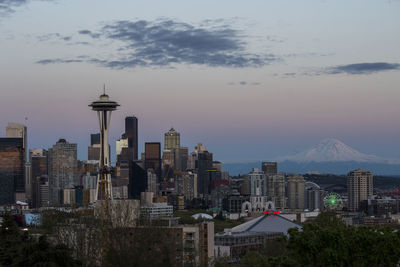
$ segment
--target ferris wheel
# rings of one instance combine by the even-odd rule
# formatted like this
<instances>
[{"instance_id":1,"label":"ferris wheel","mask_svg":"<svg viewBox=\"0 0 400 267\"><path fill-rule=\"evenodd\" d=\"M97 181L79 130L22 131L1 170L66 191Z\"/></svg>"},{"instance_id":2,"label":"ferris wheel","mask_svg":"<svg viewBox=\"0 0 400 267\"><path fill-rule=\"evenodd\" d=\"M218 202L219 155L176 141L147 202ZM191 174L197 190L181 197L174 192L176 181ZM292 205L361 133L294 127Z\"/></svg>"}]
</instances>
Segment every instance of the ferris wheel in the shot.
<instances>
[{"instance_id":1,"label":"ferris wheel","mask_svg":"<svg viewBox=\"0 0 400 267\"><path fill-rule=\"evenodd\" d=\"M343 203L341 196L339 194L332 192L330 193L329 193L324 197L323 201L325 208L330 209L338 209L342 207L342 203Z\"/></svg>"}]
</instances>

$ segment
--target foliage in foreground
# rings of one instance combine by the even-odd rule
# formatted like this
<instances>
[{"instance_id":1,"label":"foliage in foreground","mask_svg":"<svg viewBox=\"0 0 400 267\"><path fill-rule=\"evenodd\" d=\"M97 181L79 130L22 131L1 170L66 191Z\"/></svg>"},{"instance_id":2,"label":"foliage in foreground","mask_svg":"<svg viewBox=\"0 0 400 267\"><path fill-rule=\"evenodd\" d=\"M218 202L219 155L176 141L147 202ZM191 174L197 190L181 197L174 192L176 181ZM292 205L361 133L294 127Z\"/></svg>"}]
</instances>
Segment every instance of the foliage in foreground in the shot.
<instances>
[{"instance_id":1,"label":"foliage in foreground","mask_svg":"<svg viewBox=\"0 0 400 267\"><path fill-rule=\"evenodd\" d=\"M79 262L73 259L71 252L66 246L62 245L54 246L47 241L46 236L41 236L36 240L29 236L27 232L22 232L17 226L13 219L8 213L3 218L4 220L0 229L0 266L80 266Z\"/></svg>"},{"instance_id":2,"label":"foliage in foreground","mask_svg":"<svg viewBox=\"0 0 400 267\"><path fill-rule=\"evenodd\" d=\"M347 226L333 213L322 213L315 221L304 224L302 232L295 228L289 230L290 238L281 241L284 245L281 255L271 255L272 248L267 245L266 250L259 253L253 251L247 253L241 260L240 266L397 266L400 259L400 232L396 231L389 227L370 227L366 226L352 227ZM215 266L229 266L221 262Z\"/></svg>"}]
</instances>

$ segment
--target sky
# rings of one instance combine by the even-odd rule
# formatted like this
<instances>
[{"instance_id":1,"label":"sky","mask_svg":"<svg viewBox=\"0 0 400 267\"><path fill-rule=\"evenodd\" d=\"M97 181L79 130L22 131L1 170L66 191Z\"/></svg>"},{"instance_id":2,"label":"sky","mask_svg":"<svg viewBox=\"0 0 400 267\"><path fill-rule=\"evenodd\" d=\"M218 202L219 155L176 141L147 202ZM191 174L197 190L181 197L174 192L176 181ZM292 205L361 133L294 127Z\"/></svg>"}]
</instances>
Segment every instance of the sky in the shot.
<instances>
[{"instance_id":1,"label":"sky","mask_svg":"<svg viewBox=\"0 0 400 267\"><path fill-rule=\"evenodd\" d=\"M143 151L145 142L163 142L163 135L172 125L181 135L181 144L192 150L201 141L214 155L214 159L224 162L268 160L302 151L325 138L335 138L362 152L390 158L400 158L400 89L400 1L345 0L273 1L261 0L247 1L225 0L182 1L168 0L141 1L125 0L0 0L0 136L5 136L5 128L8 122L26 123L28 130L28 147L33 148L50 148L60 137L77 144L79 159L86 159L91 133L98 132L97 116L87 105L100 96L104 83L109 97L122 105L111 116L110 142L114 152L115 142L124 132L124 116L135 115L139 121L139 149Z\"/></svg>"}]
</instances>

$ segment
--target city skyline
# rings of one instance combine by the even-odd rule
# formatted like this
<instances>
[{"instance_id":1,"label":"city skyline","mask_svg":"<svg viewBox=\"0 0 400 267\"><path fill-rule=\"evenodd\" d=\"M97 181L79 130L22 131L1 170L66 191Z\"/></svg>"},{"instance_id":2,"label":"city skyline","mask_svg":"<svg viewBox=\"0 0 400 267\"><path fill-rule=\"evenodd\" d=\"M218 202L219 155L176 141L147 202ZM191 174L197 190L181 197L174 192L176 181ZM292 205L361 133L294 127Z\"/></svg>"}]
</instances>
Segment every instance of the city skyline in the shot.
<instances>
[{"instance_id":1,"label":"city skyline","mask_svg":"<svg viewBox=\"0 0 400 267\"><path fill-rule=\"evenodd\" d=\"M113 114L110 132L111 149L115 155L115 143L124 131L125 116L137 115L139 122L139 151L144 152L144 142L163 142L163 133L173 126L181 133L181 143L191 151L198 142L202 142L220 161L267 160L301 151L327 137L334 137L365 153L400 159L399 125L397 121L399 92L396 87L399 83L398 71L400 60L397 49L400 43L398 27L400 20L397 15L400 5L399 1L368 3L364 1L312 1L304 3L257 1L251 6L237 1L191 3L163 2L150 3L97 1L94 13L92 3L75 1L8 1L0 4L0 23L2 58L1 89L5 97L0 106L0 135L5 137L5 128L8 122L18 122L28 126L28 148L50 148L60 137L78 145L78 157L85 160L91 133L98 132L93 116L87 106L101 91L102 84L106 83L108 94L121 104L121 109Z\"/></svg>"}]
</instances>

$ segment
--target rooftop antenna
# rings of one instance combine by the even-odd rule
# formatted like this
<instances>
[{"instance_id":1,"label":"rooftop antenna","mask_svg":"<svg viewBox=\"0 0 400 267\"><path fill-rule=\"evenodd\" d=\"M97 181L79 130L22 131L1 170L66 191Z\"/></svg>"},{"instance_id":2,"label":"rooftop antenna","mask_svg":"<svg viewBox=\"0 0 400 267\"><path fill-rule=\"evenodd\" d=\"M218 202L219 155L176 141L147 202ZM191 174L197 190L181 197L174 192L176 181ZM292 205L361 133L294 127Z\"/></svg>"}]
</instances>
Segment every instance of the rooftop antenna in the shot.
<instances>
[{"instance_id":1,"label":"rooftop antenna","mask_svg":"<svg viewBox=\"0 0 400 267\"><path fill-rule=\"evenodd\" d=\"M103 85L103 95L105 95L105 82Z\"/></svg>"}]
</instances>

